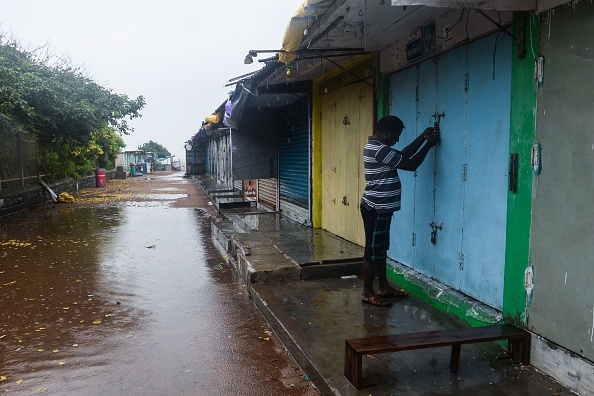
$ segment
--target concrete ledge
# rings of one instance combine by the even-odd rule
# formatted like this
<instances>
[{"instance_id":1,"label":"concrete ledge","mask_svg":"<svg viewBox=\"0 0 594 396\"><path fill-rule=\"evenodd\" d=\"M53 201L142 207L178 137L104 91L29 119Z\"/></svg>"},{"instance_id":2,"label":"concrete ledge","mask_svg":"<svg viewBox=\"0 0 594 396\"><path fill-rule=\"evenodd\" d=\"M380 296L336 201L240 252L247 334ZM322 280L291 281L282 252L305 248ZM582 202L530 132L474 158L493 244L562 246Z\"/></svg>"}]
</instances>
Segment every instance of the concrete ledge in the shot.
<instances>
[{"instance_id":1,"label":"concrete ledge","mask_svg":"<svg viewBox=\"0 0 594 396\"><path fill-rule=\"evenodd\" d=\"M255 254L238 240L234 240L234 246L233 250L236 255L237 268L246 286L249 287L254 284L267 283L281 283L287 281L300 280L300 267L287 256L276 250L273 246L266 248L260 247Z\"/></svg>"},{"instance_id":2,"label":"concrete ledge","mask_svg":"<svg viewBox=\"0 0 594 396\"><path fill-rule=\"evenodd\" d=\"M315 365L291 335L288 330L278 318L269 308L267 304L253 287L248 289L250 297L255 304L284 344L295 360L304 371L308 373L309 379L313 386L319 391L321 395L339 395L341 394L331 387Z\"/></svg>"},{"instance_id":3,"label":"concrete ledge","mask_svg":"<svg viewBox=\"0 0 594 396\"><path fill-rule=\"evenodd\" d=\"M242 199L244 198L243 194L239 194L221 193L210 193L211 196L217 198L222 198L235 199L239 198Z\"/></svg>"},{"instance_id":4,"label":"concrete ledge","mask_svg":"<svg viewBox=\"0 0 594 396\"><path fill-rule=\"evenodd\" d=\"M243 208L250 207L251 207L251 202L247 201L239 201L237 202L218 202L218 205L219 209Z\"/></svg>"},{"instance_id":5,"label":"concrete ledge","mask_svg":"<svg viewBox=\"0 0 594 396\"><path fill-rule=\"evenodd\" d=\"M581 396L592 395L591 390L594 389L594 363L552 342L537 335L532 334L531 364L538 369L551 376L565 386Z\"/></svg>"},{"instance_id":6,"label":"concrete ledge","mask_svg":"<svg viewBox=\"0 0 594 396\"><path fill-rule=\"evenodd\" d=\"M29 184L25 186L6 188L0 190L0 217L10 215L30 208L51 200L50 194L39 184ZM58 195L63 192L72 193L84 188L95 187L96 183L96 177L92 175L77 180L69 178L51 184L50 187L54 193ZM115 170L106 172L106 180L108 181L114 178Z\"/></svg>"},{"instance_id":7,"label":"concrete ledge","mask_svg":"<svg viewBox=\"0 0 594 396\"><path fill-rule=\"evenodd\" d=\"M392 260L388 260L388 279L399 286L408 290L418 298L441 311L457 317L457 319L467 324L472 327L488 324L494 324L499 323L504 319L501 311L480 302L440 282L426 276L412 269Z\"/></svg>"},{"instance_id":8,"label":"concrete ledge","mask_svg":"<svg viewBox=\"0 0 594 396\"><path fill-rule=\"evenodd\" d=\"M209 190L205 188L202 186L206 193L210 195L213 195L219 193L232 193L236 191L233 189L223 189L219 190L213 189L215 190Z\"/></svg>"},{"instance_id":9,"label":"concrete ledge","mask_svg":"<svg viewBox=\"0 0 594 396\"><path fill-rule=\"evenodd\" d=\"M218 242L223 249L226 253L231 253L233 246L233 241L232 237L227 235L223 230L224 226L228 226L230 225L222 222L216 223L212 222L211 225L211 233L213 237L214 241Z\"/></svg>"},{"instance_id":10,"label":"concrete ledge","mask_svg":"<svg viewBox=\"0 0 594 396\"><path fill-rule=\"evenodd\" d=\"M358 276L362 274L362 264L360 259L355 261L341 262L335 262L325 263L327 262L301 264L301 279L305 280L318 279L335 278L343 276L349 276L354 275Z\"/></svg>"}]
</instances>

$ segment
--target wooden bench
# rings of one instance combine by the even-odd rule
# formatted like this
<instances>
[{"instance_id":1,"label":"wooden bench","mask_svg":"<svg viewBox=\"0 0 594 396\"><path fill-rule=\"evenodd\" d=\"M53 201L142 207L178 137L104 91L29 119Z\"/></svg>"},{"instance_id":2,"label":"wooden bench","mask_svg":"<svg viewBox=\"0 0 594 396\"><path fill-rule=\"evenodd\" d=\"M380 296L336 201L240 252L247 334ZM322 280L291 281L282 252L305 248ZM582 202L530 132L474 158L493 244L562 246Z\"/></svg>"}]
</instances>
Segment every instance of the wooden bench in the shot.
<instances>
[{"instance_id":1,"label":"wooden bench","mask_svg":"<svg viewBox=\"0 0 594 396\"><path fill-rule=\"evenodd\" d=\"M355 388L360 389L373 384L367 379L362 379L362 356L366 355L447 346L452 346L450 361L450 368L453 373L458 372L461 344L479 343L503 340L508 340L508 352L515 361L521 360L522 364L530 365L530 333L514 326L507 324L469 328L463 328L424 332L392 335L375 336L345 340L345 350L344 375Z\"/></svg>"}]
</instances>

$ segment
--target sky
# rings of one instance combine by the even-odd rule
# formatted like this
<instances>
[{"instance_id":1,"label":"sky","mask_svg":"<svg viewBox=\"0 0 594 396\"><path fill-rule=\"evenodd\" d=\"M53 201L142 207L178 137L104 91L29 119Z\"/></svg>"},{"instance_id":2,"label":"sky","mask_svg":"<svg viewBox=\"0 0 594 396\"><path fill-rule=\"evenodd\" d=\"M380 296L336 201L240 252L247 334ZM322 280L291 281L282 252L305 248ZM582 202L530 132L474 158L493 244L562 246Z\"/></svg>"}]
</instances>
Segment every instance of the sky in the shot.
<instances>
[{"instance_id":1,"label":"sky","mask_svg":"<svg viewBox=\"0 0 594 396\"><path fill-rule=\"evenodd\" d=\"M276 50L280 48L286 26L303 0L173 0L165 1L143 0L0 0L0 30L2 34L15 39L28 49L47 45L55 55L69 58L74 65L84 68L87 75L103 86L131 98L143 95L147 104L141 112L142 117L128 122L136 130L124 138L127 150L132 150L151 140L164 146L178 159L185 161L184 145L200 128L202 121L224 102L234 86L225 87L229 79L260 69L265 65L255 59L251 65L245 65L243 61L249 50ZM260 59L271 55L262 54Z\"/></svg>"}]
</instances>

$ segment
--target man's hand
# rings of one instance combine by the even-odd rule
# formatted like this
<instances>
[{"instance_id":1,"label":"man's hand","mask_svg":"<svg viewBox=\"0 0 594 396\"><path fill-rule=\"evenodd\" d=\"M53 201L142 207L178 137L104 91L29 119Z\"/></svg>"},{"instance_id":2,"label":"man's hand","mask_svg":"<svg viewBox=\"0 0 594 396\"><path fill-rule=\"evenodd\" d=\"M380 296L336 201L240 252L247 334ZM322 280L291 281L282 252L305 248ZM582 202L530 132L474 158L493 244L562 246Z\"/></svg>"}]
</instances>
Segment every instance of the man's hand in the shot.
<instances>
[{"instance_id":1,"label":"man's hand","mask_svg":"<svg viewBox=\"0 0 594 396\"><path fill-rule=\"evenodd\" d=\"M437 128L429 127L431 128L426 128L424 132L423 131L423 136L427 141L427 145L431 147L434 147L439 141L440 136L439 129Z\"/></svg>"},{"instance_id":2,"label":"man's hand","mask_svg":"<svg viewBox=\"0 0 594 396\"><path fill-rule=\"evenodd\" d=\"M425 129L422 135L426 140L430 138L431 136L435 134L435 128L433 127L429 127Z\"/></svg>"}]
</instances>

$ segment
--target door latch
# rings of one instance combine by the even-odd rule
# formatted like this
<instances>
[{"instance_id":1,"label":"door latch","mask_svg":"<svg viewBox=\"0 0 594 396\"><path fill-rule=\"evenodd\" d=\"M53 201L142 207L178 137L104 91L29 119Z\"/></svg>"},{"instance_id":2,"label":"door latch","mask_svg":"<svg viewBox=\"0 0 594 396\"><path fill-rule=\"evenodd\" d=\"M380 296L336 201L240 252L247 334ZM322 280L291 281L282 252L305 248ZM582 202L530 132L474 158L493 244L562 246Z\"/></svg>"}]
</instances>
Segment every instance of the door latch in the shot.
<instances>
[{"instance_id":1,"label":"door latch","mask_svg":"<svg viewBox=\"0 0 594 396\"><path fill-rule=\"evenodd\" d=\"M439 113L437 112L431 116L434 118L435 118L434 127L436 131L439 131L440 120L445 117L445 112Z\"/></svg>"},{"instance_id":2,"label":"door latch","mask_svg":"<svg viewBox=\"0 0 594 396\"><path fill-rule=\"evenodd\" d=\"M438 225L434 222L433 222L428 225L432 228L431 235L431 242L432 244L436 244L437 240L437 230L442 230L442 225Z\"/></svg>"}]
</instances>

